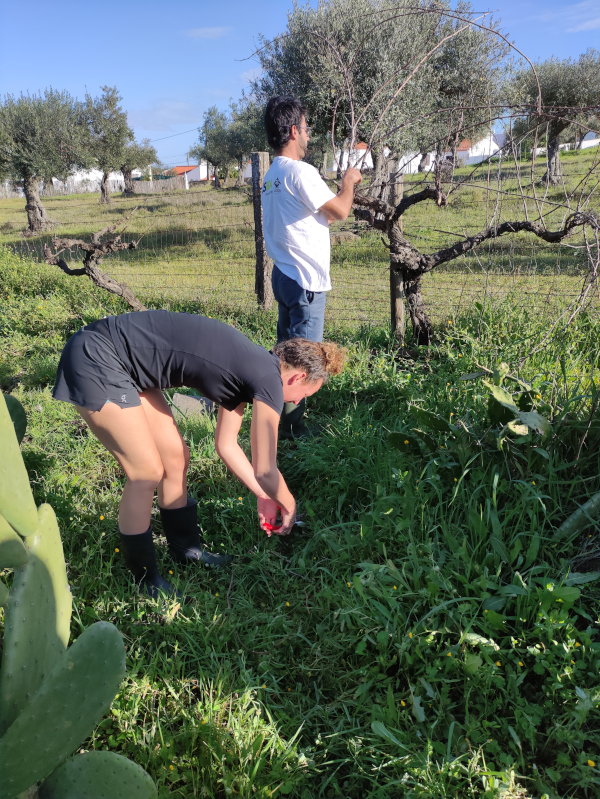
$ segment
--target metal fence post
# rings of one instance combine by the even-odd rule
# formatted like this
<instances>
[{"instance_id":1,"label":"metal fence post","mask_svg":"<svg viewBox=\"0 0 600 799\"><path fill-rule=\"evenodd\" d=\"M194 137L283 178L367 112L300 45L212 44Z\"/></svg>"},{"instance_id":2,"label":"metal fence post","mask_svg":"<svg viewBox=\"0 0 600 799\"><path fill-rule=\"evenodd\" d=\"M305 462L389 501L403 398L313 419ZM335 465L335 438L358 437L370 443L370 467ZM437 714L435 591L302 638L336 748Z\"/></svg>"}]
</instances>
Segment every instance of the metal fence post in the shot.
<instances>
[{"instance_id":1,"label":"metal fence post","mask_svg":"<svg viewBox=\"0 0 600 799\"><path fill-rule=\"evenodd\" d=\"M252 170L252 189L254 213L255 248L256 256L255 279L255 291L259 305L264 309L268 309L272 306L274 301L271 284L271 277L273 265L272 261L267 254L263 234L263 219L261 199L261 194L264 177L269 167L269 154L265 152L252 152L251 156Z\"/></svg>"}]
</instances>

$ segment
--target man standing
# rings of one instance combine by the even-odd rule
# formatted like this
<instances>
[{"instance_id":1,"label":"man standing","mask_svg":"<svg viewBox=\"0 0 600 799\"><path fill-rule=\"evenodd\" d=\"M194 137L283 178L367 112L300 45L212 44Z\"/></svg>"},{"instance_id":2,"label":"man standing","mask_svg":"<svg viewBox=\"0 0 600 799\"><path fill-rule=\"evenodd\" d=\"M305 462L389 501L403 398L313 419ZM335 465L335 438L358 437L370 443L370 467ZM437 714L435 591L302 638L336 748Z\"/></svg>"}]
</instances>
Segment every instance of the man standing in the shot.
<instances>
[{"instance_id":1,"label":"man standing","mask_svg":"<svg viewBox=\"0 0 600 799\"><path fill-rule=\"evenodd\" d=\"M265 178L262 189L265 240L267 251L274 263L272 279L273 291L279 307L277 342L298 337L320 342L323 338L326 292L331 289L329 224L333 221L346 219L352 207L355 185L361 181L360 170L349 168L342 178L341 188L336 195L332 192L314 167L303 161L310 138L310 130L306 121L306 108L294 97L277 96L269 100L265 113L265 126L269 143L276 153ZM304 400L297 405L286 403L281 419L280 434L281 438L292 438L304 435L308 432L303 422L304 405Z\"/></svg>"}]
</instances>

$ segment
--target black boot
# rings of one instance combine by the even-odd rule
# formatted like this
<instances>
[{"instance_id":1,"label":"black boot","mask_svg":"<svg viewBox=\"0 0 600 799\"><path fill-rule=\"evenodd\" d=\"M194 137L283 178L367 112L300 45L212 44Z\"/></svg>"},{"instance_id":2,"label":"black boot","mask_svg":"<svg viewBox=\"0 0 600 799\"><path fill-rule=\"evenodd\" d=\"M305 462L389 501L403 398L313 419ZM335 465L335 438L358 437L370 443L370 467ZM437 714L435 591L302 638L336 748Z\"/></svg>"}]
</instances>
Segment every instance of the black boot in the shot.
<instances>
[{"instance_id":1,"label":"black boot","mask_svg":"<svg viewBox=\"0 0 600 799\"><path fill-rule=\"evenodd\" d=\"M291 440L310 436L312 433L303 420L305 409L305 399L303 399L297 404L290 402L286 402L281 415L279 429L279 438L283 440Z\"/></svg>"},{"instance_id":2,"label":"black boot","mask_svg":"<svg viewBox=\"0 0 600 799\"><path fill-rule=\"evenodd\" d=\"M171 509L159 508L164 532L169 546L169 550L173 558L180 563L198 562L208 567L221 567L231 562L232 556L225 554L213 554L204 549L202 544L196 512L197 504L195 500L188 498L187 505L181 508Z\"/></svg>"},{"instance_id":3,"label":"black boot","mask_svg":"<svg viewBox=\"0 0 600 799\"><path fill-rule=\"evenodd\" d=\"M152 598L156 599L162 593L169 595L179 595L171 583L164 579L159 573L153 539L151 526L145 533L132 535L120 534L122 548L126 564L132 573L139 586Z\"/></svg>"}]
</instances>

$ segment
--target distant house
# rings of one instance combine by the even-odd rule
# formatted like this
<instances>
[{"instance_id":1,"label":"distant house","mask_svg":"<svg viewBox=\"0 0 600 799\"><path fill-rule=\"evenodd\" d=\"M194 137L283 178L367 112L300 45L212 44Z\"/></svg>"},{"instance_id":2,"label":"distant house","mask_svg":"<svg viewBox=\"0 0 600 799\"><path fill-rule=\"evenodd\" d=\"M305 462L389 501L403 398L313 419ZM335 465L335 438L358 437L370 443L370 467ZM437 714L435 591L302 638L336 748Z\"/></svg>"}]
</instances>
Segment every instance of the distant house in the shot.
<instances>
[{"instance_id":1,"label":"distant house","mask_svg":"<svg viewBox=\"0 0 600 799\"><path fill-rule=\"evenodd\" d=\"M596 131L589 131L582 140L580 149L584 149L592 147L600 146L600 134Z\"/></svg>"},{"instance_id":2,"label":"distant house","mask_svg":"<svg viewBox=\"0 0 600 799\"><path fill-rule=\"evenodd\" d=\"M504 143L504 136L491 132L484 137L476 141L465 139L460 142L455 153L456 161L456 166L462 166L479 163L488 159L500 151ZM337 171L339 162L343 171L348 165L368 169L373 169L373 162L366 143L360 142L350 151L343 151L337 150L334 157L332 171ZM418 172L420 163L424 169L431 169L436 160L436 153L432 151L424 155L417 152L409 152L402 155L398 161L398 170L400 174L413 174ZM450 159L454 154L450 149L443 153L443 159ZM384 152L389 155L389 150L385 148Z\"/></svg>"},{"instance_id":3,"label":"distant house","mask_svg":"<svg viewBox=\"0 0 600 799\"><path fill-rule=\"evenodd\" d=\"M199 165L176 166L168 170L164 174L167 176L175 176L186 175L188 182L205 181L209 179L211 170L206 161L202 161Z\"/></svg>"},{"instance_id":4,"label":"distant house","mask_svg":"<svg viewBox=\"0 0 600 799\"><path fill-rule=\"evenodd\" d=\"M449 158L454 155L456 160L455 166L463 166L480 163L495 155L502 147L504 143L503 139L500 139L500 135L491 132L484 137L476 141L468 139L463 139L459 144L454 154L451 150L444 151L443 157Z\"/></svg>"},{"instance_id":5,"label":"distant house","mask_svg":"<svg viewBox=\"0 0 600 799\"><path fill-rule=\"evenodd\" d=\"M336 173L339 167L343 172L349 167L353 167L361 169L373 169L373 160L368 145L364 142L359 142L351 149L337 149L334 154L332 171Z\"/></svg>"}]
</instances>

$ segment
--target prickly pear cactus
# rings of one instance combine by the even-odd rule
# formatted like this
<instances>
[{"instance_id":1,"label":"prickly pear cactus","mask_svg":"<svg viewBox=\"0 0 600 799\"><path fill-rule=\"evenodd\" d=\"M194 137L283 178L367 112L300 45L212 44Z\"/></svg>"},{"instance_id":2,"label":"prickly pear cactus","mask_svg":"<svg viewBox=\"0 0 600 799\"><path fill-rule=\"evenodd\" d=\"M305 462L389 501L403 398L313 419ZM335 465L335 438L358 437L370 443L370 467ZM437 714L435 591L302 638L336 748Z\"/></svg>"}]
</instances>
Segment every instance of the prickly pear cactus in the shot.
<instances>
[{"instance_id":1,"label":"prickly pear cactus","mask_svg":"<svg viewBox=\"0 0 600 799\"><path fill-rule=\"evenodd\" d=\"M73 645L67 648L72 606L59 530L53 510L49 505L35 506L12 421L3 397L0 407L0 569L15 569L10 589L0 579L0 605L4 605L4 636L0 674L0 799L116 799L154 799L157 793L153 782L144 770L120 756L104 752L69 757L92 731L110 706L125 673L124 645L120 634L113 624L99 622L86 629Z\"/></svg>"},{"instance_id":2,"label":"prickly pear cactus","mask_svg":"<svg viewBox=\"0 0 600 799\"><path fill-rule=\"evenodd\" d=\"M130 799L149 799L156 796L156 789L150 777L141 767L124 757L111 752L101 751L92 751L72 758L56 770L44 784L40 792L40 799L113 799L117 796L126 796Z\"/></svg>"},{"instance_id":3,"label":"prickly pear cactus","mask_svg":"<svg viewBox=\"0 0 600 799\"><path fill-rule=\"evenodd\" d=\"M9 394L3 394L10 416L12 420L18 442L21 442L26 432L27 420L25 410L19 401L13 396Z\"/></svg>"}]
</instances>

